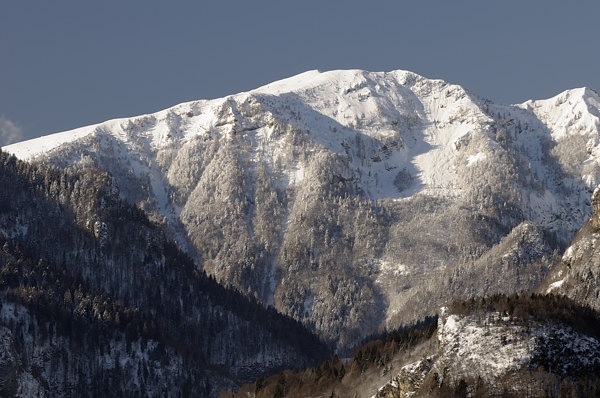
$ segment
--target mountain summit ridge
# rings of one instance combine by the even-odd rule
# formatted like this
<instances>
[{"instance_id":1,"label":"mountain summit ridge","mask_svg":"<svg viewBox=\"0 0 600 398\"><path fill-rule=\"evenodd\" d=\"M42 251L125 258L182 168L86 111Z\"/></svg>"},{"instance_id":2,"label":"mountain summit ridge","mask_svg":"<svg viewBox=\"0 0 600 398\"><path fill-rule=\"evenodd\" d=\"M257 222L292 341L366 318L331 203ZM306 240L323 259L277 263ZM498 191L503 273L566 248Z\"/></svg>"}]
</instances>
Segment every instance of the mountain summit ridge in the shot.
<instances>
[{"instance_id":1,"label":"mountain summit ridge","mask_svg":"<svg viewBox=\"0 0 600 398\"><path fill-rule=\"evenodd\" d=\"M4 146L3 150L14 154L23 160L32 160L37 156L62 144L82 138L91 133L97 128L110 131L112 126L120 122L151 117L159 118L163 115L172 112L182 111L187 108L198 107L208 103L212 105L224 102L229 99L255 94L267 94L276 95L298 91L302 92L335 82L349 85L347 90L351 92L364 87L357 87L368 81L359 78L387 78L391 76L396 80L407 86L417 80L424 80L459 89L480 101L487 101L471 93L460 86L448 83L440 79L430 79L416 73L405 70L395 70L387 72L370 72L358 69L349 70L333 70L329 71L311 70L286 78L266 84L255 89L214 99L202 99L183 102L156 112L134 116L118 118L66 131L54 133ZM596 90L586 87L566 90L548 99L530 100L514 105L525 108L532 107L537 107L546 102L564 102L564 97L568 98L574 94L580 94L583 100L591 97L596 100L595 108L590 106L591 112L598 112L598 102L600 98ZM357 83L352 87L353 81Z\"/></svg>"},{"instance_id":2,"label":"mountain summit ridge","mask_svg":"<svg viewBox=\"0 0 600 398\"><path fill-rule=\"evenodd\" d=\"M135 132L143 139L147 150L154 151L219 130L226 135L236 130L227 131L242 117L234 104L241 103L259 113L263 111L277 117L292 107L294 111L292 117L304 119L296 127L318 132L315 140L338 154L347 150L348 141L344 145L343 129L358 131L378 141L393 140L407 130L416 130L411 137L401 137L405 151L392 151L393 165L385 158L377 171L379 177L390 174L389 169L401 164L409 173L416 174L421 183L399 196L395 189L383 191L381 187L370 187L370 198L405 197L425 189L453 192L445 185L455 185L453 173L449 168L456 157L449 149L456 149L467 140L473 129L485 129L493 122L485 112L491 102L472 94L460 86L450 84L438 79L428 79L410 71L371 72L356 70L309 71L262 86L256 89L212 100L198 100L182 103L158 112L126 118L115 119L6 146L4 150L24 160L35 160L62 146L71 144L93 134L100 135L109 134L130 147ZM561 138L571 131L589 132L599 127L600 99L595 91L586 87L565 91L547 100L531 100L512 106L493 105L499 112L522 109L531 114L524 123L542 123L554 138ZM470 155L467 159L468 166L486 157L485 151ZM242 124L239 128L244 132L260 130L266 126ZM383 178L381 185L393 186L394 177ZM268 134L254 134L257 140L270 141ZM452 123L458 112L460 123L453 127ZM223 110L232 114L226 118L220 117ZM371 157L377 160L379 154L375 153ZM556 112L557 106L564 111ZM446 98L439 98L442 92Z\"/></svg>"}]
</instances>

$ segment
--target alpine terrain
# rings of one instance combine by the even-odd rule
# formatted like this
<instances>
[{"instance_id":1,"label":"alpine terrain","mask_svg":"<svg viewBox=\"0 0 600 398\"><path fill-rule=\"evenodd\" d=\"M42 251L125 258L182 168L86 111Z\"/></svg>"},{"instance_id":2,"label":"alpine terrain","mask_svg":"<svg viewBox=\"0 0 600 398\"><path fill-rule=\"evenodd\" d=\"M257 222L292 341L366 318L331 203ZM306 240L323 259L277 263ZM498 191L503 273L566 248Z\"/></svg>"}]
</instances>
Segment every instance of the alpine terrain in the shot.
<instances>
[{"instance_id":1,"label":"alpine terrain","mask_svg":"<svg viewBox=\"0 0 600 398\"><path fill-rule=\"evenodd\" d=\"M244 385L238 392L221 394L225 398L248 397L363 397L368 398L447 397L589 397L600 395L600 315L598 308L600 285L598 281L598 241L600 226L600 187L593 194L594 215L576 235L571 244L538 288L539 293L500 294L455 301L439 309L437 318L428 318L416 325L372 337L367 343L355 347L350 357L340 360L337 356L304 371L290 370Z\"/></svg>"},{"instance_id":2,"label":"alpine terrain","mask_svg":"<svg viewBox=\"0 0 600 398\"><path fill-rule=\"evenodd\" d=\"M192 101L152 114L115 120L4 147L4 151L35 164L57 167L72 175L104 174L112 199L160 230L196 263L185 272L204 272L229 287L304 324L342 353L372 333L417 322L453 300L535 289L546 277L559 254L591 215L590 195L600 180L600 95L589 88L571 89L552 98L515 105L497 105L452 84L404 71L381 73L349 70L325 72L311 71L251 91L219 99ZM135 278L119 285L108 280L90 284L90 289L114 293L123 305L143 308L144 298L135 296ZM79 219L79 231L113 230L116 221L100 201L96 216ZM448 339L460 332L463 318L439 317ZM27 235L29 223L12 221L2 226L4 236ZM171 277L165 288L193 292L187 278ZM183 272L162 258L158 249L153 260L162 272ZM529 352L534 352L538 331L532 329L522 338ZM71 271L86 282L101 275L85 269ZM505 321L492 314L477 318L477 325ZM186 309L190 302L184 301L178 304L191 323L196 310ZM64 261L76 267L75 256L85 256L74 248ZM585 276L573 273L562 285L565 289ZM574 297L589 297L580 285L572 289ZM556 333L580 333L559 325ZM108 274L122 271L111 265L98 265L112 270ZM97 257L88 257L92 264L105 264ZM63 260L49 253L58 267ZM152 238L129 238L147 241L152 248Z\"/></svg>"},{"instance_id":3,"label":"alpine terrain","mask_svg":"<svg viewBox=\"0 0 600 398\"><path fill-rule=\"evenodd\" d=\"M348 397L381 398L430 397L591 397L600 395L600 336L598 332L600 324L598 313L563 297L521 293L513 296L496 295L481 299L455 302L448 307L442 307L438 321L429 321L408 330L395 331L355 348L351 357L342 359L334 357L313 368L288 371L245 385L236 393L223 393L222 398L305 397Z\"/></svg>"},{"instance_id":4,"label":"alpine terrain","mask_svg":"<svg viewBox=\"0 0 600 398\"><path fill-rule=\"evenodd\" d=\"M543 293L550 293L567 296L600 312L600 201L600 186L593 192L592 203L594 212L592 217L576 235L564 254L559 264L555 266L539 289Z\"/></svg>"},{"instance_id":5,"label":"alpine terrain","mask_svg":"<svg viewBox=\"0 0 600 398\"><path fill-rule=\"evenodd\" d=\"M226 98L188 102L157 113L110 121L7 146L0 151L0 396L305 397L374 397L598 396L600 392L600 94L588 88L571 89L552 98L513 105L497 105L458 86L405 71L375 72L351 70L323 72L312 71Z\"/></svg>"},{"instance_id":6,"label":"alpine terrain","mask_svg":"<svg viewBox=\"0 0 600 398\"><path fill-rule=\"evenodd\" d=\"M88 168L77 171L62 171L50 166L27 164L0 150L0 327L0 396L33 397L132 396L147 397L216 396L219 392L283 369L309 366L327 357L329 349L298 322L263 307L240 293L223 287L201 270L167 238L163 228L150 220L141 210L121 201L115 181L103 170Z\"/></svg>"}]
</instances>

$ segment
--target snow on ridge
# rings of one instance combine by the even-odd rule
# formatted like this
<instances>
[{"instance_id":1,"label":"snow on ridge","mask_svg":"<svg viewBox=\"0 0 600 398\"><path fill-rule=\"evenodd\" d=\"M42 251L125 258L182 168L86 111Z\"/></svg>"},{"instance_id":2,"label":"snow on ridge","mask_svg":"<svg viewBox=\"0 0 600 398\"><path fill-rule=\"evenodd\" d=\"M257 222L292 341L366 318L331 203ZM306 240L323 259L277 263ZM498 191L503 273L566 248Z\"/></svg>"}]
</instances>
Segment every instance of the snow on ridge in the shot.
<instances>
[{"instance_id":1,"label":"snow on ridge","mask_svg":"<svg viewBox=\"0 0 600 398\"><path fill-rule=\"evenodd\" d=\"M354 160L353 168L361 175L374 176L364 180L365 189L373 199L409 197L420 192L432 192L449 196L458 196L455 168L458 148L456 144L462 137L483 132L494 120L482 111L482 103L460 86L447 83L442 80L429 79L409 71L372 72L355 69L324 71L312 70L245 92L217 99L185 102L155 113L114 120L7 146L2 149L28 161L59 147L92 134L111 135L130 147L154 151L198 135L217 133L224 137L235 133L234 128L256 132L252 139L260 141L261 146L274 148L272 152L277 153L277 145L269 135L269 129L259 124L254 127L256 117L250 116L248 125L242 111L258 103L260 112L265 111L268 116L259 118L263 123L271 116L309 133L315 143L341 155L345 151L357 159L350 148L359 134L368 137L364 163ZM568 91L549 100L531 101L523 105L550 128L555 139L573 129L586 130L600 124L594 110L599 114L600 100L593 90L582 88ZM490 154L484 151L468 157L466 165L470 167ZM408 182L398 191L396 180L399 173L404 173ZM302 181L302 171L290 176L290 181ZM570 101L574 106L556 106Z\"/></svg>"},{"instance_id":2,"label":"snow on ridge","mask_svg":"<svg viewBox=\"0 0 600 398\"><path fill-rule=\"evenodd\" d=\"M272 82L250 91L252 93L262 93L277 94L300 90L307 86L307 82L311 82L314 85L327 81L327 74L318 70L310 70L305 72L286 78Z\"/></svg>"},{"instance_id":3,"label":"snow on ridge","mask_svg":"<svg viewBox=\"0 0 600 398\"><path fill-rule=\"evenodd\" d=\"M273 82L248 92L244 92L217 99L185 102L155 113L127 118L121 118L46 136L6 146L4 149L23 159L30 159L66 143L72 142L89 134L97 127L117 122L151 116L159 118L170 112L180 112L184 109L202 108L209 104L213 106L223 102L227 98L238 98L243 95L254 94L270 94L275 95L309 90L325 85L349 86L349 90L362 88L361 85L370 82L379 87L381 82L392 80L403 86L412 86L415 82L426 81L430 85L445 85L452 89L459 88L466 93L462 86L452 85L438 79L429 79L410 71L402 70L395 70L387 72L370 72L358 69L336 70L326 71L312 70L287 78ZM597 92L591 89L583 87L578 89L568 90L556 96L546 100L530 100L517 106L524 108L540 108L546 113L558 113L551 110L558 105L579 98L580 105L575 111L585 112L600 124L600 98ZM574 109L569 109L567 113L560 111L558 116L551 119L564 119ZM555 121L560 125L560 120Z\"/></svg>"},{"instance_id":4,"label":"snow on ridge","mask_svg":"<svg viewBox=\"0 0 600 398\"><path fill-rule=\"evenodd\" d=\"M98 124L67 131L40 137L29 140L16 143L2 147L2 151L8 152L23 160L31 160L40 154L46 153L62 145L85 137L93 133L98 125Z\"/></svg>"},{"instance_id":5,"label":"snow on ridge","mask_svg":"<svg viewBox=\"0 0 600 398\"><path fill-rule=\"evenodd\" d=\"M431 82L448 84L441 80L429 79L413 72L399 69L386 72L382 71L375 72L359 69L339 69L330 71L311 70L280 80L273 82L250 91L249 93L262 93L277 94L307 90L323 85L337 85L342 86L347 84L358 83L368 80L383 80L392 78L404 85L417 80L430 80Z\"/></svg>"},{"instance_id":6,"label":"snow on ridge","mask_svg":"<svg viewBox=\"0 0 600 398\"><path fill-rule=\"evenodd\" d=\"M397 79L409 76L425 79L414 73L406 71L378 72L369 72L362 70L356 69L352 70L335 70L323 72L316 70L309 71L284 79L276 81L248 92L243 92L220 98L209 100L200 100L181 103L157 112L130 117L113 119L103 122L67 131L52 134L6 146L2 149L14 154L21 159L30 160L41 154L46 153L64 144L73 142L90 134L98 127L104 131L110 131L112 126L129 121L150 117L164 119L168 113L186 113L190 112L196 116L200 113L206 113L207 105L214 107L220 105L229 98L239 98L254 94L269 94L276 95L308 90L318 86L335 84L339 86L355 84L359 85L367 78L385 79L391 75ZM199 108L205 112L198 112Z\"/></svg>"},{"instance_id":7,"label":"snow on ridge","mask_svg":"<svg viewBox=\"0 0 600 398\"><path fill-rule=\"evenodd\" d=\"M203 100L197 100L178 104L172 107L153 113L121 118L112 119L99 123L61 132L55 133L32 139L15 143L2 147L2 150L13 154L23 160L32 160L53 150L63 145L72 143L93 134L109 134L125 142L129 139L124 132L125 125L151 119L155 119L159 121L165 121L172 113L193 114L193 109L203 107L207 101ZM165 139L158 131L154 138L155 142L156 141ZM146 133L153 129L145 129ZM219 101L219 99L213 101Z\"/></svg>"},{"instance_id":8,"label":"snow on ridge","mask_svg":"<svg viewBox=\"0 0 600 398\"><path fill-rule=\"evenodd\" d=\"M591 88L583 86L585 87L582 87L567 89L553 96L548 98L536 99L530 99L524 102L519 104L514 104L519 107L527 108L527 104L532 107L540 106L545 103L552 103L555 105L560 105L566 102L570 99L571 100L583 99L591 97L598 97L597 91Z\"/></svg>"},{"instance_id":9,"label":"snow on ridge","mask_svg":"<svg viewBox=\"0 0 600 398\"><path fill-rule=\"evenodd\" d=\"M554 139L560 139L572 134L589 134L597 131L600 127L600 98L598 94L595 90L586 87L582 87L564 91L549 99L537 100L530 100L515 106L529 110L543 123L548 127Z\"/></svg>"}]
</instances>

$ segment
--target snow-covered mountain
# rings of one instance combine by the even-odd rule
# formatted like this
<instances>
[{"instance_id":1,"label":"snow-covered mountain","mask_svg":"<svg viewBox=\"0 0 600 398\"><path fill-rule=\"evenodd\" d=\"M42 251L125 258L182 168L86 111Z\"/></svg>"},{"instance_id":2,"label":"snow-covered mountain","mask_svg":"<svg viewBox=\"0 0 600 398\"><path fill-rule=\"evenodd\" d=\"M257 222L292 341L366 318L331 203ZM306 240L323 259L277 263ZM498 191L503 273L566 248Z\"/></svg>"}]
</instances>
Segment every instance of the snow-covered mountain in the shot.
<instances>
[{"instance_id":1,"label":"snow-covered mountain","mask_svg":"<svg viewBox=\"0 0 600 398\"><path fill-rule=\"evenodd\" d=\"M345 347L375 329L420 319L453 297L477 293L464 288L464 277L488 293L502 292L501 285L517 290L532 288L547 274L552 250L567 244L591 214L589 194L600 181L600 95L589 88L570 90L549 99L514 105L499 105L473 95L461 87L403 71L380 73L353 70L324 72L311 71L247 92L219 99L188 102L154 114L115 120L4 147L21 158L69 168L102 167L114 176L123 198L151 214L154 220L165 223L182 248L200 262L206 271L315 328L321 335ZM509 244L511 230L528 248ZM476 263L487 252L490 266ZM480 282L472 267L486 270ZM430 295L446 283L448 293ZM507 266L517 272L500 274Z\"/></svg>"}]
</instances>

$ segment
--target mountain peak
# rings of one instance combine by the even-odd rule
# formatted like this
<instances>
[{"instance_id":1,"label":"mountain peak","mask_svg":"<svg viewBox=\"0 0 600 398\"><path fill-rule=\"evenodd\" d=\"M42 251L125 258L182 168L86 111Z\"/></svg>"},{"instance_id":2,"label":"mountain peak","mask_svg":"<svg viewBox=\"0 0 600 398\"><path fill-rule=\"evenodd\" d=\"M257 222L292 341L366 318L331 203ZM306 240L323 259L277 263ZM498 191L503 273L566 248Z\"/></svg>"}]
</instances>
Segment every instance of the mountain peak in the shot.
<instances>
[{"instance_id":1,"label":"mountain peak","mask_svg":"<svg viewBox=\"0 0 600 398\"><path fill-rule=\"evenodd\" d=\"M351 81L361 77L368 72L361 70L355 69L353 70L334 70L330 71L310 70L290 77L275 81L251 91L252 92L273 94L274 95L290 92L301 91L319 86L328 83L344 81Z\"/></svg>"},{"instance_id":2,"label":"mountain peak","mask_svg":"<svg viewBox=\"0 0 600 398\"><path fill-rule=\"evenodd\" d=\"M251 91L256 92L274 94L279 94L287 92L302 91L324 85L343 86L361 84L365 84L369 81L376 84L378 81L392 78L404 84L409 84L417 80L427 79L413 72L402 70L395 70L387 72L374 72L358 69L341 69L327 71L311 70L280 80L268 84Z\"/></svg>"},{"instance_id":3,"label":"mountain peak","mask_svg":"<svg viewBox=\"0 0 600 398\"><path fill-rule=\"evenodd\" d=\"M594 134L600 127L600 98L595 90L586 87L582 87L564 91L551 98L540 100L530 100L518 106L533 112L536 117L549 128L555 140L574 134L585 135Z\"/></svg>"}]
</instances>

